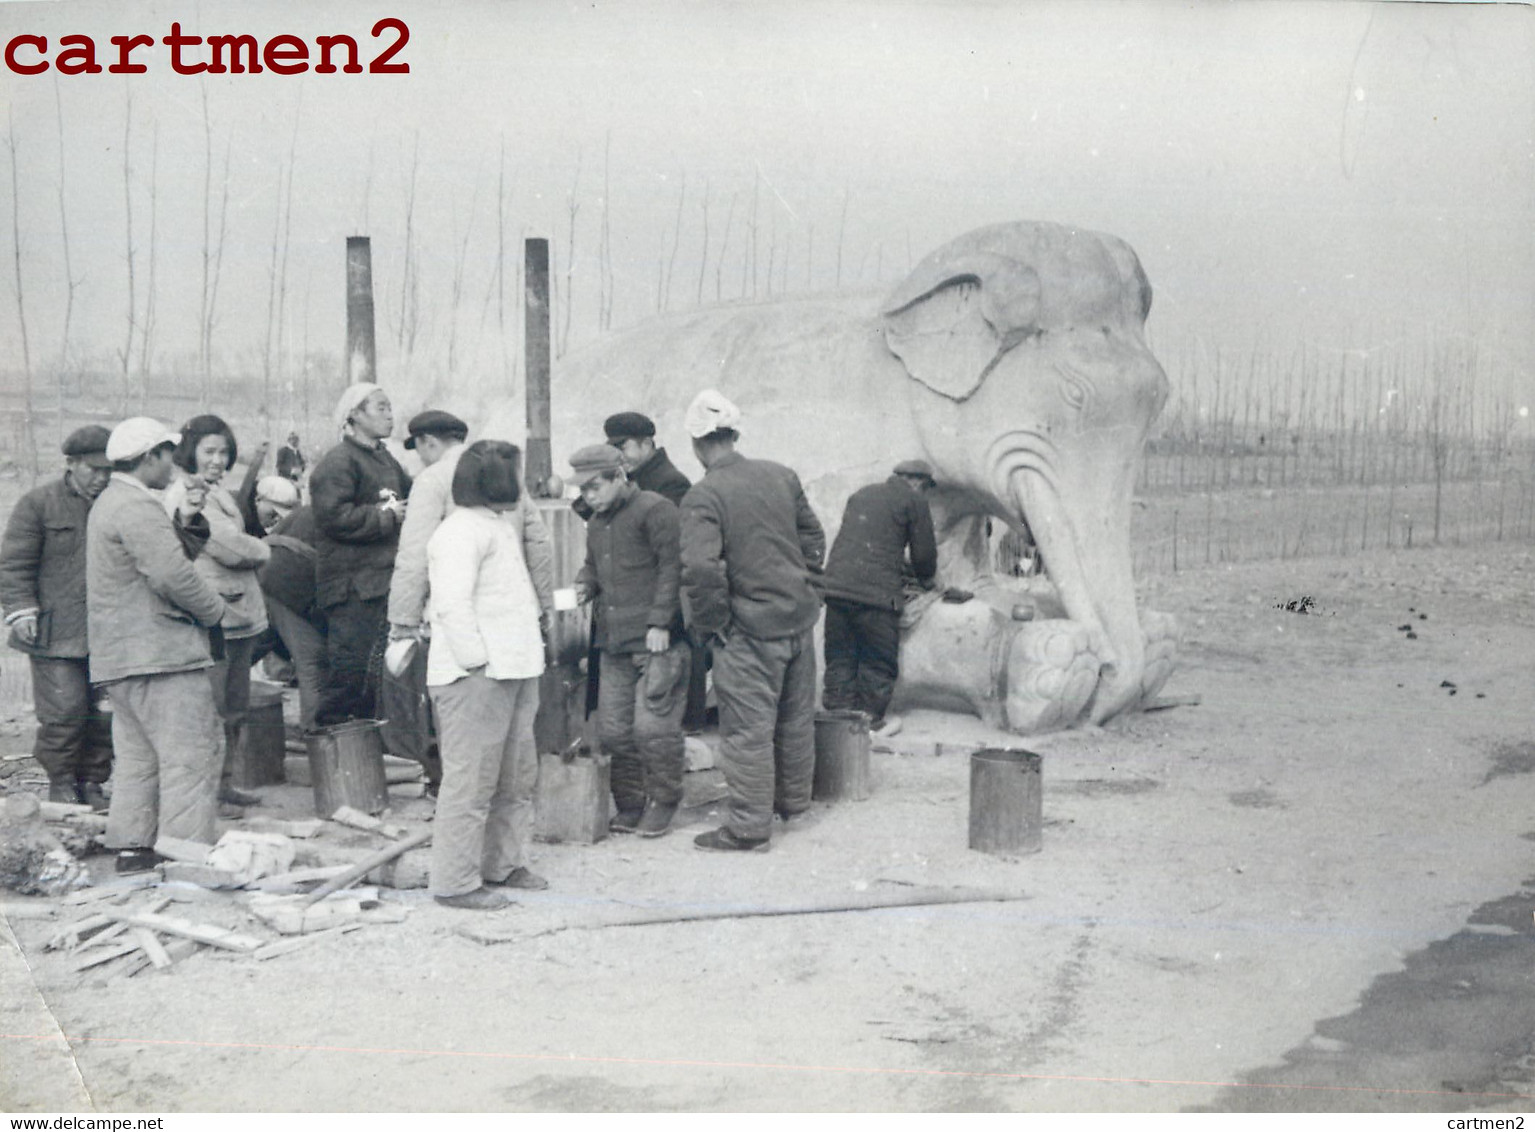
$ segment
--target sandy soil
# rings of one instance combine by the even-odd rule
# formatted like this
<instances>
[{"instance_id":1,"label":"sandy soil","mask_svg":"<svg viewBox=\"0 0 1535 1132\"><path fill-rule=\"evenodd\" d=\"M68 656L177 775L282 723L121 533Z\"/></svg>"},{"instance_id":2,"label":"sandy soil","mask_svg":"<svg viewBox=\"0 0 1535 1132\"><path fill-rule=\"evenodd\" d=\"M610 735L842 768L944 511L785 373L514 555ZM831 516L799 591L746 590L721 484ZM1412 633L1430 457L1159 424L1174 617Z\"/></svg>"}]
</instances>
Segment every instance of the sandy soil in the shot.
<instances>
[{"instance_id":1,"label":"sandy soil","mask_svg":"<svg viewBox=\"0 0 1535 1132\"><path fill-rule=\"evenodd\" d=\"M99 1110L1173 1110L1215 1103L1227 1083L1262 1088L1250 1075L1312 1038L1318 1020L1350 1011L1376 976L1401 969L1406 955L1459 929L1477 904L1513 893L1529 874L1535 815L1535 708L1528 691L1535 636L1531 548L1504 545L1196 569L1144 582L1145 604L1180 615L1187 640L1182 666L1166 691L1202 702L1032 742L1044 756L1044 851L1009 861L967 850L968 744L1008 743L968 718L918 712L876 762L870 801L819 806L808 825L778 834L769 854L697 853L691 835L714 824L705 805L672 837L538 849L552 888L492 917L443 909L418 892L392 894L411 914L265 963L201 955L132 979L74 974L66 957L42 951L48 922L13 922L40 999L7 995L0 1107L48 1107L43 1090L82 1088ZM756 907L917 885L1008 890L1016 902L536 933L654 908ZM1450 1094L1429 1065L1378 1065L1374 1077L1297 1091L1304 1106L1430 1109L1529 1107L1505 1090ZM210 896L182 914L262 932L231 897ZM271 810L304 814L307 792L286 786L267 790ZM470 925L508 938L487 946L461 934ZM1304 596L1314 604L1305 616L1278 607ZM713 781L692 775L691 797L708 796Z\"/></svg>"}]
</instances>

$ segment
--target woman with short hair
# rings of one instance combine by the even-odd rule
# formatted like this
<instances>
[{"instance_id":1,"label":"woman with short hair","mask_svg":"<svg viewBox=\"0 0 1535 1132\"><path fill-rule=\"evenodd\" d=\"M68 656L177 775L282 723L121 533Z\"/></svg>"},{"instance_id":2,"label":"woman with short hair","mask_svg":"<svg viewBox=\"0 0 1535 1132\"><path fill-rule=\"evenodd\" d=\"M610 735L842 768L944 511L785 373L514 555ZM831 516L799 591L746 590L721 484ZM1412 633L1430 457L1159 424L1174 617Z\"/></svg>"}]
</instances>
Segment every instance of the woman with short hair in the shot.
<instances>
[{"instance_id":1,"label":"woman with short hair","mask_svg":"<svg viewBox=\"0 0 1535 1132\"><path fill-rule=\"evenodd\" d=\"M181 439L173 459L180 472L164 492L163 507L173 518L179 514L185 523L200 511L208 521L209 539L193 565L230 605L218 627L223 639L222 656L215 654L210 674L215 702L224 726L225 744L218 799L230 805L259 805L261 797L236 789L231 783L231 755L243 732L249 704L251 659L255 639L267 629L268 619L257 571L271 555L264 541L246 533L244 518L231 492L223 485L224 477L237 459L238 449L232 429L219 416L209 414L193 417L182 426Z\"/></svg>"},{"instance_id":2,"label":"woman with short hair","mask_svg":"<svg viewBox=\"0 0 1535 1132\"><path fill-rule=\"evenodd\" d=\"M451 907L490 911L510 903L500 888L543 889L548 883L527 865L537 764L533 724L539 701L539 678L544 671L551 600L552 557L541 519L522 493L518 473L519 449L508 442L486 440L471 445L460 459L451 484L455 509L435 530L427 545L431 632L426 681L436 714L443 774L434 821L429 887L438 902Z\"/></svg>"}]
</instances>

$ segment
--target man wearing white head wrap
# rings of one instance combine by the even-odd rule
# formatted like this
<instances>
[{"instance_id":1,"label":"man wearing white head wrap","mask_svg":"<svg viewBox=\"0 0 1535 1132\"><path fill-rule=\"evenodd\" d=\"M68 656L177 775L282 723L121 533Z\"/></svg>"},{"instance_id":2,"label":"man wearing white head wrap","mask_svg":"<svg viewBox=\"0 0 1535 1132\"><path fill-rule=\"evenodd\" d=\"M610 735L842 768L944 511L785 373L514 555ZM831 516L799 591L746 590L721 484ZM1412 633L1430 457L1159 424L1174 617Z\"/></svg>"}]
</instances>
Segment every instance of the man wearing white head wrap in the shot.
<instances>
[{"instance_id":1,"label":"man wearing white head wrap","mask_svg":"<svg viewBox=\"0 0 1535 1132\"><path fill-rule=\"evenodd\" d=\"M384 392L378 384L367 382L358 382L349 385L339 398L334 413L334 421L339 432L346 433L351 424L354 411L359 409L372 394Z\"/></svg>"},{"instance_id":2,"label":"man wearing white head wrap","mask_svg":"<svg viewBox=\"0 0 1535 1132\"><path fill-rule=\"evenodd\" d=\"M316 602L327 622L327 679L316 713L316 724L322 728L354 718L373 718L376 691L369 679L372 655L382 647L386 629L386 605L393 565L411 483L409 476L383 443L393 430L392 408L386 393L373 383L354 383L337 402L336 421L343 438L318 461L310 477L310 490L317 531Z\"/></svg>"},{"instance_id":3,"label":"man wearing white head wrap","mask_svg":"<svg viewBox=\"0 0 1535 1132\"><path fill-rule=\"evenodd\" d=\"M771 461L747 459L735 451L740 410L715 390L704 390L689 407L683 420L706 474L684 497L681 518L682 591L695 639L712 640L721 737L720 760L730 793L726 824L694 839L699 849L748 850L768 848L775 810L786 821L809 808L814 760L813 731L816 667L812 635L821 604L811 576L821 573L825 535L793 470Z\"/></svg>"}]
</instances>

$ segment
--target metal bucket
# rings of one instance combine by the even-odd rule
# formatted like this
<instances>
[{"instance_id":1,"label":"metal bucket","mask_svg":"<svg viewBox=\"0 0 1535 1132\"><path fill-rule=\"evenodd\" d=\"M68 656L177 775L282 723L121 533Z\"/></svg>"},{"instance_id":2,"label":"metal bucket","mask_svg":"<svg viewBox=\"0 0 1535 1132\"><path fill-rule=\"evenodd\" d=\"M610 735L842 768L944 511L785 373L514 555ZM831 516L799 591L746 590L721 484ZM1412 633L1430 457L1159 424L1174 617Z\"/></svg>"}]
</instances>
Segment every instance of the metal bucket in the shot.
<instances>
[{"instance_id":1,"label":"metal bucket","mask_svg":"<svg viewBox=\"0 0 1535 1132\"><path fill-rule=\"evenodd\" d=\"M377 814L388 806L388 798L380 720L353 720L306 735L317 817L328 818L340 807L349 806L364 813Z\"/></svg>"},{"instance_id":2,"label":"metal bucket","mask_svg":"<svg viewBox=\"0 0 1535 1132\"><path fill-rule=\"evenodd\" d=\"M871 794L870 771L871 738L869 729L870 717L862 711L838 710L817 713L814 722L814 732L816 756L812 787L812 799L819 801L865 801Z\"/></svg>"},{"instance_id":3,"label":"metal bucket","mask_svg":"<svg viewBox=\"0 0 1535 1132\"><path fill-rule=\"evenodd\" d=\"M283 716L283 698L280 690L253 687L240 740L232 754L231 765L231 781L234 786L245 789L283 783L286 779L284 768L286 737Z\"/></svg>"},{"instance_id":4,"label":"metal bucket","mask_svg":"<svg viewBox=\"0 0 1535 1132\"><path fill-rule=\"evenodd\" d=\"M973 850L1006 855L1035 853L1042 849L1042 755L1018 748L983 748L970 755L969 847Z\"/></svg>"}]
</instances>

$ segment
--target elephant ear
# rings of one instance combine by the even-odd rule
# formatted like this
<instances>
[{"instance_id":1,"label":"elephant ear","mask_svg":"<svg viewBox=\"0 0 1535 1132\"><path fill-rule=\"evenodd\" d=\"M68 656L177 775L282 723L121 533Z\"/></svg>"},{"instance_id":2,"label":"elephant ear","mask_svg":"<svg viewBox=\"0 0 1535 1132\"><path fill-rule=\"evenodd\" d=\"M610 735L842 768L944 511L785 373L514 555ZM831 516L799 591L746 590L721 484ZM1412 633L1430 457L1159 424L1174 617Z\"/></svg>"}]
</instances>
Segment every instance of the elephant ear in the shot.
<instances>
[{"instance_id":1,"label":"elephant ear","mask_svg":"<svg viewBox=\"0 0 1535 1132\"><path fill-rule=\"evenodd\" d=\"M1017 260L990 253L972 253L920 266L887 298L882 316L885 339L889 349L901 359L911 377L951 400L963 401L974 393L1001 356L1025 338L1039 333L1041 284L1035 271Z\"/></svg>"}]
</instances>

